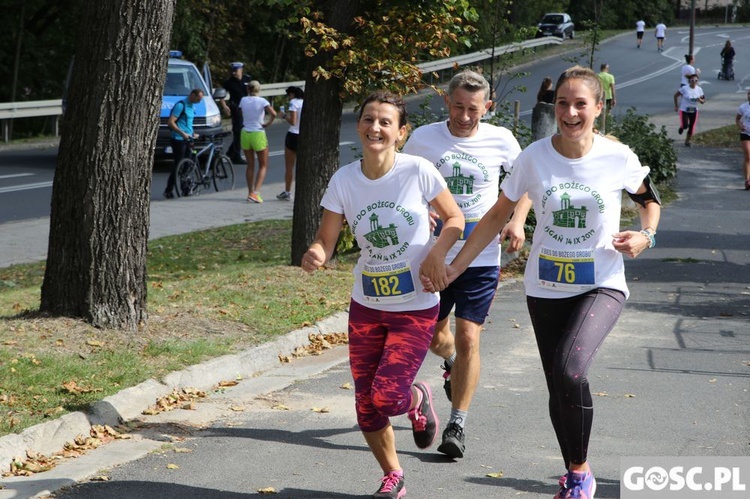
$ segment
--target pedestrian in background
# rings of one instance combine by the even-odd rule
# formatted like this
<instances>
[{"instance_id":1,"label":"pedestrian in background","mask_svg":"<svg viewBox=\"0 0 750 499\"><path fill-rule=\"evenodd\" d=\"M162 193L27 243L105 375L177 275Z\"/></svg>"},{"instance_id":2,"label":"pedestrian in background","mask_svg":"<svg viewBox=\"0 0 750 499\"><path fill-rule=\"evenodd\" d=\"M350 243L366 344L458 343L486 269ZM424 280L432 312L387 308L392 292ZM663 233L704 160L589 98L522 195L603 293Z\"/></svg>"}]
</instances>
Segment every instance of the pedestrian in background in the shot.
<instances>
[{"instance_id":1,"label":"pedestrian in background","mask_svg":"<svg viewBox=\"0 0 750 499\"><path fill-rule=\"evenodd\" d=\"M174 191L176 180L176 172L178 163L184 158L190 156L190 149L191 141L199 136L193 132L193 126L195 111L194 105L202 101L204 94L203 90L199 88L192 89L188 97L176 103L173 107L168 118L167 125L171 130L171 138L170 140L174 165L170 173L164 193L165 198L170 199L174 198Z\"/></svg>"},{"instance_id":2,"label":"pedestrian in background","mask_svg":"<svg viewBox=\"0 0 750 499\"><path fill-rule=\"evenodd\" d=\"M687 86L689 83L689 79L694 75L700 76L700 70L694 66L695 62L695 57L691 54L687 54L684 56L685 60L685 64L681 66L680 72L681 74L680 86Z\"/></svg>"},{"instance_id":3,"label":"pedestrian in background","mask_svg":"<svg viewBox=\"0 0 750 499\"><path fill-rule=\"evenodd\" d=\"M666 37L666 32L667 28L665 24L660 21L655 27L655 35L657 42L657 49L659 52L663 52L664 41Z\"/></svg>"},{"instance_id":4,"label":"pedestrian in background","mask_svg":"<svg viewBox=\"0 0 750 499\"><path fill-rule=\"evenodd\" d=\"M482 122L482 117L491 107L489 84L483 76L473 71L462 71L452 78L444 99L448 112L449 120L422 126L414 130L404 148L404 152L425 158L430 161L446 181L453 197L462 210L466 226L461 238L448 253L446 261L450 262L460 249L476 224L497 200L500 176L509 169L522 149L510 130ZM452 405L449 420L444 430L438 451L454 458L463 458L465 450L465 429L469 408L478 384L480 375L480 336L497 288L500 270L500 242L506 237L510 238L509 252L518 251L525 240L524 225L531 204L527 201L520 205L512 221L496 239L472 264L472 268L440 293L440 306L436 331L430 348L433 353L443 359L446 394ZM455 306L455 336L451 329L451 313ZM440 234L440 225L434 233Z\"/></svg>"},{"instance_id":5,"label":"pedestrian in background","mask_svg":"<svg viewBox=\"0 0 750 499\"><path fill-rule=\"evenodd\" d=\"M405 496L404 473L397 456L394 431L388 418L406 413L411 421L415 443L420 448L427 448L433 443L438 425L429 384L414 381L427 352L433 336L439 306L437 294L424 291L420 283L420 273L445 283L445 256L464 228L463 218L442 177L431 163L422 158L395 152L406 136L407 115L404 100L388 92L379 91L370 95L363 103L357 121L357 131L362 144L362 158L339 169L332 177L321 202L324 209L318 233L302 259L302 268L309 273L325 264L333 255L344 220L348 222L361 250L356 267L348 320L350 366L355 386L355 404L358 424L384 475L379 490L371 497L400 498ZM432 244L429 207L434 208L444 222L443 231Z\"/></svg>"},{"instance_id":6,"label":"pedestrian in background","mask_svg":"<svg viewBox=\"0 0 750 499\"><path fill-rule=\"evenodd\" d=\"M551 77L544 77L540 86L540 88L537 94L537 103L542 102L550 104L554 104L554 96L553 81Z\"/></svg>"},{"instance_id":7,"label":"pedestrian in background","mask_svg":"<svg viewBox=\"0 0 750 499\"><path fill-rule=\"evenodd\" d=\"M249 202L262 203L263 199L260 194L260 189L264 181L267 172L269 152L267 136L264 129L272 124L276 116L276 112L272 107L267 99L259 96L261 88L259 81L253 80L247 86L247 95L240 101L239 108L243 118L243 125L241 133L241 146L244 151L247 164L246 177L248 192L247 198ZM257 178L255 174L255 158L256 154L258 159L258 167ZM266 119L267 114L270 118Z\"/></svg>"},{"instance_id":8,"label":"pedestrian in background","mask_svg":"<svg viewBox=\"0 0 750 499\"><path fill-rule=\"evenodd\" d=\"M282 112L282 116L289 125L285 140L285 149L284 153L285 161L285 190L276 196L278 200L292 201L292 193L291 189L294 178L294 171L296 162L299 136L299 128L304 96L304 91L300 88L295 86L291 86L286 89L288 101L286 109Z\"/></svg>"},{"instance_id":9,"label":"pedestrian in background","mask_svg":"<svg viewBox=\"0 0 750 499\"><path fill-rule=\"evenodd\" d=\"M532 143L517 157L510 175L503 181L498 201L477 225L448 269L449 282L459 276L505 224L517 201L527 193L536 208L537 223L524 279L528 307L548 387L550 416L567 471L559 480L560 488L554 499L593 498L597 485L587 458L593 417L593 403L587 373L601 345L615 325L629 293L624 274L623 254L633 257L654 246L660 211L658 196L648 180L649 170L627 146L594 132L594 123L603 106L601 81L591 69L576 66L565 71L557 81L555 113L560 133ZM620 230L622 189L629 193L639 208L641 230ZM423 281L427 289L438 289L427 282Z\"/></svg>"},{"instance_id":10,"label":"pedestrian in background","mask_svg":"<svg viewBox=\"0 0 750 499\"><path fill-rule=\"evenodd\" d=\"M743 152L743 171L745 179L745 183L744 184L745 190L750 190L750 91L747 92L747 101L740 105L735 118L735 122L740 132L741 147Z\"/></svg>"},{"instance_id":11,"label":"pedestrian in background","mask_svg":"<svg viewBox=\"0 0 750 499\"><path fill-rule=\"evenodd\" d=\"M233 140L228 149L227 154L233 162L239 164L244 162L241 152L241 133L243 125L243 119L239 107L239 103L247 94L247 86L251 80L250 76L243 74L244 63L240 62L233 62L230 64L231 76L222 84L229 94L229 102L228 107L222 99L221 104L227 113L231 117Z\"/></svg>"},{"instance_id":12,"label":"pedestrian in background","mask_svg":"<svg viewBox=\"0 0 750 499\"><path fill-rule=\"evenodd\" d=\"M616 104L615 79L614 75L611 74L609 70L609 66L606 62L600 65L600 72L598 76L601 81L604 91L605 105L606 103L605 112L610 111Z\"/></svg>"},{"instance_id":13,"label":"pedestrian in background","mask_svg":"<svg viewBox=\"0 0 750 499\"><path fill-rule=\"evenodd\" d=\"M642 20L638 20L636 23L637 48L640 48L645 30L646 23Z\"/></svg>"},{"instance_id":14,"label":"pedestrian in background","mask_svg":"<svg viewBox=\"0 0 750 499\"><path fill-rule=\"evenodd\" d=\"M674 95L674 104L675 112L679 112L680 122L680 126L677 133L681 135L686 130L686 134L685 147L691 147L690 141L693 135L698 115L698 110L697 105L705 103L705 97L702 89L698 84L698 75L691 75L688 81L688 86L681 86Z\"/></svg>"}]
</instances>

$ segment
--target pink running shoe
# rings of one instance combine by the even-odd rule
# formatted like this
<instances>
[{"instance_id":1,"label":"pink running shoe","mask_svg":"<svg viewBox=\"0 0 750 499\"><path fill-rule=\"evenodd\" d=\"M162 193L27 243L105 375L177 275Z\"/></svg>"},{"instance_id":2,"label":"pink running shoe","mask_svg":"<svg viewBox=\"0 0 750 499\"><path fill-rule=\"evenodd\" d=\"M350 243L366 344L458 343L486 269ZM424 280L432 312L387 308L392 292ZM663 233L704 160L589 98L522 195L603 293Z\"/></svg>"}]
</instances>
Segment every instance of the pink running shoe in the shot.
<instances>
[{"instance_id":1,"label":"pink running shoe","mask_svg":"<svg viewBox=\"0 0 750 499\"><path fill-rule=\"evenodd\" d=\"M386 474L381 480L381 487L371 496L374 498L384 498L399 499L405 497L406 493L405 483L403 471L392 471Z\"/></svg>"}]
</instances>

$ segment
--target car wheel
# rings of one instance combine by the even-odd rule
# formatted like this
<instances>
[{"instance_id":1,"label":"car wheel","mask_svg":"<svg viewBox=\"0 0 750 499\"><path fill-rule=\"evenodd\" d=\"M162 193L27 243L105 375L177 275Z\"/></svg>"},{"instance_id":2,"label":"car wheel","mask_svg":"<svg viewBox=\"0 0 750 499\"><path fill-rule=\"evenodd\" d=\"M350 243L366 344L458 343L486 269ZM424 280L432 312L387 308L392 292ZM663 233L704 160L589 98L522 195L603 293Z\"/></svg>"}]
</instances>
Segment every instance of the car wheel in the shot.
<instances>
[{"instance_id":1,"label":"car wheel","mask_svg":"<svg viewBox=\"0 0 750 499\"><path fill-rule=\"evenodd\" d=\"M571 40L575 38L575 31L573 30L571 30L569 34L569 36Z\"/></svg>"}]
</instances>

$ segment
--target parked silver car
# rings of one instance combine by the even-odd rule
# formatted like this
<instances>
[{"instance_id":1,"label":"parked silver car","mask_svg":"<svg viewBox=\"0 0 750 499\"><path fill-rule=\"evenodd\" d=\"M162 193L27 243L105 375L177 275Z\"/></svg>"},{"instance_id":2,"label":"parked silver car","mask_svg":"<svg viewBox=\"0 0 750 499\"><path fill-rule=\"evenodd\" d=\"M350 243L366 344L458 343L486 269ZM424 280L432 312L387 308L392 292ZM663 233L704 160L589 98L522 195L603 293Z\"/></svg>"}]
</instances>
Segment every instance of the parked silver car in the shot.
<instances>
[{"instance_id":1,"label":"parked silver car","mask_svg":"<svg viewBox=\"0 0 750 499\"><path fill-rule=\"evenodd\" d=\"M562 38L568 38L573 39L575 36L575 26L570 16L566 13L546 13L538 25L538 30L536 36L538 38L546 36L556 36Z\"/></svg>"}]
</instances>

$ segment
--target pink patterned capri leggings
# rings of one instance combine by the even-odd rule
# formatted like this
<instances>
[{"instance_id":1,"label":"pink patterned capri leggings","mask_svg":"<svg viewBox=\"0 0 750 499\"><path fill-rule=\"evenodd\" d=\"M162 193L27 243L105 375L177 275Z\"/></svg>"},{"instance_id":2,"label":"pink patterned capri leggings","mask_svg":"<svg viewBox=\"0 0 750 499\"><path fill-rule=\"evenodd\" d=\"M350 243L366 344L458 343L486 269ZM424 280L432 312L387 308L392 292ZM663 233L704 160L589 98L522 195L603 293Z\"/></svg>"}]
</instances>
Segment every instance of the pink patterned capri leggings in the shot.
<instances>
[{"instance_id":1,"label":"pink patterned capri leggings","mask_svg":"<svg viewBox=\"0 0 750 499\"><path fill-rule=\"evenodd\" d=\"M355 404L359 428L364 432L373 432L385 428L389 423L389 417L406 413L411 405L411 387L428 351L435 329L439 305L423 310L396 312L379 311L351 301L348 324L350 365L355 387Z\"/></svg>"}]
</instances>

